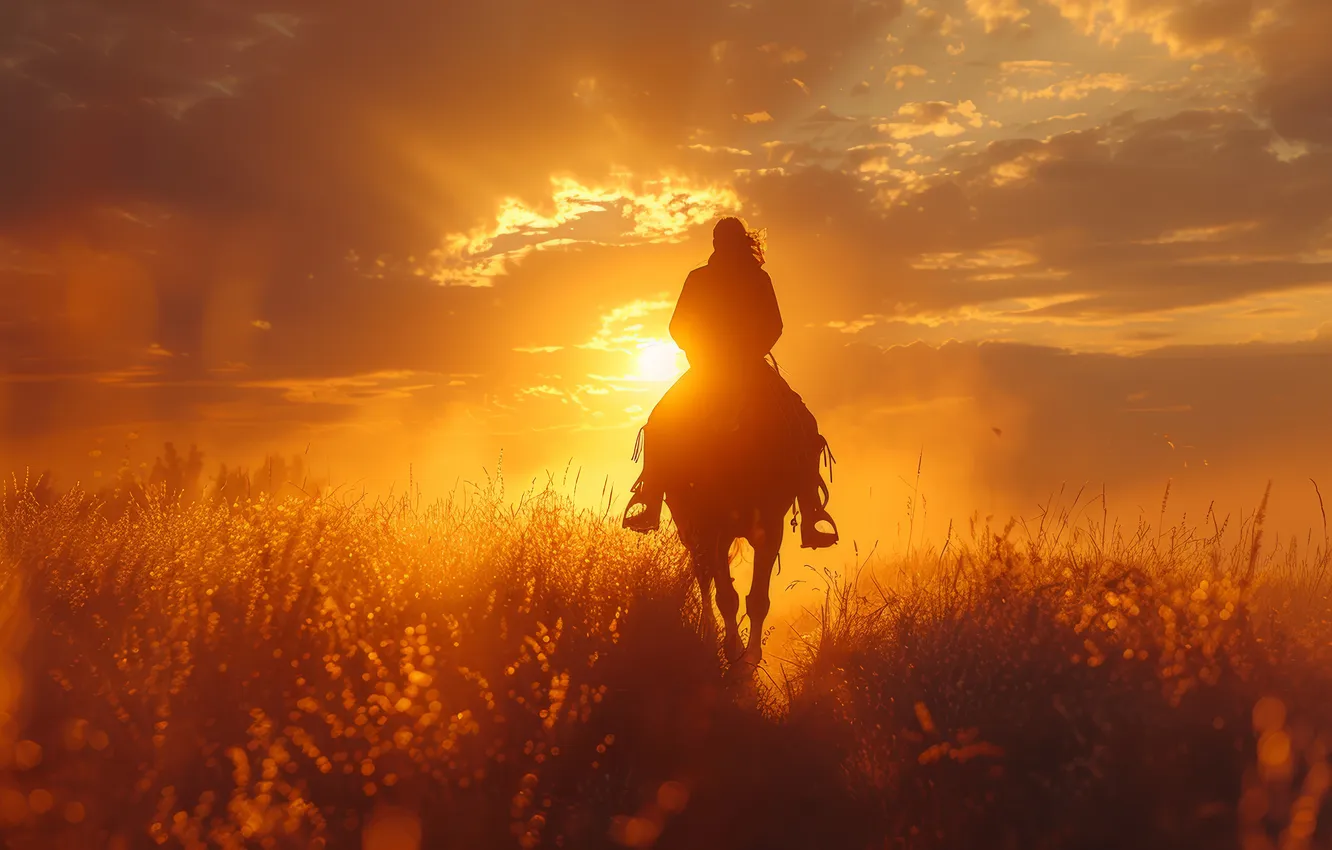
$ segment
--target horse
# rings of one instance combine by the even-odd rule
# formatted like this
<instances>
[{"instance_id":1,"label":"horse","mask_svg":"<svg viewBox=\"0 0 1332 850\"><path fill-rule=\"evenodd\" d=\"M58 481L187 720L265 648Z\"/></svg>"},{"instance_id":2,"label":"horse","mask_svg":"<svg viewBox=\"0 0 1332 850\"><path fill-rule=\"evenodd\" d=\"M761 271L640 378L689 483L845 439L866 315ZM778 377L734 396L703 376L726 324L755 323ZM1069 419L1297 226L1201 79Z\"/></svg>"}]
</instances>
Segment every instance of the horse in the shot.
<instances>
[{"instance_id":1,"label":"horse","mask_svg":"<svg viewBox=\"0 0 1332 850\"><path fill-rule=\"evenodd\" d=\"M770 608L769 584L779 556L787 517L797 497L796 466L783 456L785 446L776 429L749 426L743 422L716 416L713 410L705 443L672 453L665 478L665 500L675 524L678 537L688 553L700 593L702 630L707 641L716 642L716 625L712 607L714 585L717 607L723 618L726 662L756 668L762 660L765 621ZM730 573L732 544L743 538L754 550L753 582L745 602L750 632L742 648L739 624L739 596Z\"/></svg>"}]
</instances>

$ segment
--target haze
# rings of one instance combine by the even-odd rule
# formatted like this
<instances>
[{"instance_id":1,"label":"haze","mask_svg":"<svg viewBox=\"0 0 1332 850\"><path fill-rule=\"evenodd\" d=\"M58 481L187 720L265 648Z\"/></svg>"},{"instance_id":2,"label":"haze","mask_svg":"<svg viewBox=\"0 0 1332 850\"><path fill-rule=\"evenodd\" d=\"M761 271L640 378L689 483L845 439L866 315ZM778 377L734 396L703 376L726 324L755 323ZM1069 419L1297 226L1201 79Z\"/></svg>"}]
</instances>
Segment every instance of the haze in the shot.
<instances>
[{"instance_id":1,"label":"haze","mask_svg":"<svg viewBox=\"0 0 1332 850\"><path fill-rule=\"evenodd\" d=\"M942 538L950 517L1032 515L1053 491L1106 493L1110 514L1155 521L1169 481L1171 519L1251 511L1272 479L1272 521L1290 533L1321 524L1312 480L1332 484L1332 6L1323 0L803 0L612 2L364 3L347 0L107 5L57 0L9 0L0 26L0 461L90 483L153 459L165 439L256 468L267 454L302 455L320 479L385 492L413 480L436 493L502 468L511 492L552 476L594 502L634 480L629 455L638 426L682 366L665 327L686 272L706 259L712 220L733 213L768 231L768 261L787 325L775 355L821 421L838 460L832 496L847 539L903 542L919 459L926 503L911 534Z\"/></svg>"}]
</instances>

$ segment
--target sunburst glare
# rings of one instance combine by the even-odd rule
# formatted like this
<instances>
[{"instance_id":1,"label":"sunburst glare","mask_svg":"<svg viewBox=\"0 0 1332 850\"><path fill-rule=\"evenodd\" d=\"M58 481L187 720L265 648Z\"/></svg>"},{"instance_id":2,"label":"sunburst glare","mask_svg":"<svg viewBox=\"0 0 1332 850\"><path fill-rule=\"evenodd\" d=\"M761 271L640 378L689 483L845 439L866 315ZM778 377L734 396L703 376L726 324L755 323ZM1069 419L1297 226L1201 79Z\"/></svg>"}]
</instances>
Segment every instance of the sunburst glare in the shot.
<instances>
[{"instance_id":1,"label":"sunburst glare","mask_svg":"<svg viewBox=\"0 0 1332 850\"><path fill-rule=\"evenodd\" d=\"M653 339L640 344L637 359L637 376L646 381L661 382L673 381L686 369L686 363L683 352L672 342L663 340Z\"/></svg>"}]
</instances>

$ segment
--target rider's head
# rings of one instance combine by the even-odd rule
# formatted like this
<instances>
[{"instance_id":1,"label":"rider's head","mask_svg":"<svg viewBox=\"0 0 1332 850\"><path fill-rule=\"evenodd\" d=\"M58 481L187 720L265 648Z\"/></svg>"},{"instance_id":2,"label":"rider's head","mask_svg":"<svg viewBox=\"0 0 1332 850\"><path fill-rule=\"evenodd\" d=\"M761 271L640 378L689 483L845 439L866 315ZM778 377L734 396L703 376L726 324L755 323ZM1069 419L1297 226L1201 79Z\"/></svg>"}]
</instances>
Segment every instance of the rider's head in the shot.
<instances>
[{"instance_id":1,"label":"rider's head","mask_svg":"<svg viewBox=\"0 0 1332 850\"><path fill-rule=\"evenodd\" d=\"M751 231L742 219L729 216L720 219L714 227L713 236L713 247L717 255L728 258L737 257L751 258L759 265L764 264L763 243L762 234L758 231Z\"/></svg>"}]
</instances>

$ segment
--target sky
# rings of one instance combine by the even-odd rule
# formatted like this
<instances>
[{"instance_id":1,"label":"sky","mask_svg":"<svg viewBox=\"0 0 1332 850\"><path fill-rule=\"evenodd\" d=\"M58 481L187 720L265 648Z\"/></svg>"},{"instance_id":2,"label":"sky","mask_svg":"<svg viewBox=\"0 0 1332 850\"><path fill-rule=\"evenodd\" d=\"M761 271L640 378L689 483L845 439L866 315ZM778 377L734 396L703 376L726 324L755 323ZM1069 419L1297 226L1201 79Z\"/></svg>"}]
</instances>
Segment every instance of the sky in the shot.
<instances>
[{"instance_id":1,"label":"sky","mask_svg":"<svg viewBox=\"0 0 1332 850\"><path fill-rule=\"evenodd\" d=\"M113 475L119 463L149 463L164 439L201 445L210 460L253 465L269 453L301 454L329 481L384 491L412 480L440 492L499 471L512 491L552 478L596 500L633 482L632 438L683 363L665 329L686 273L707 259L712 221L736 213L763 230L786 331L774 354L819 419L837 457L832 507L859 548L911 534L944 537L949 518L1036 516L1038 504L1104 490L1110 513L1155 521L1168 484L1173 515L1252 511L1272 480L1272 517L1292 531L1322 524L1312 480L1332 491L1332 3L1320 0L678 0L673 2L358 0L145 0L121 5L69 0L9 0L0 15L0 382L0 460L10 469L51 469L65 482Z\"/></svg>"}]
</instances>

